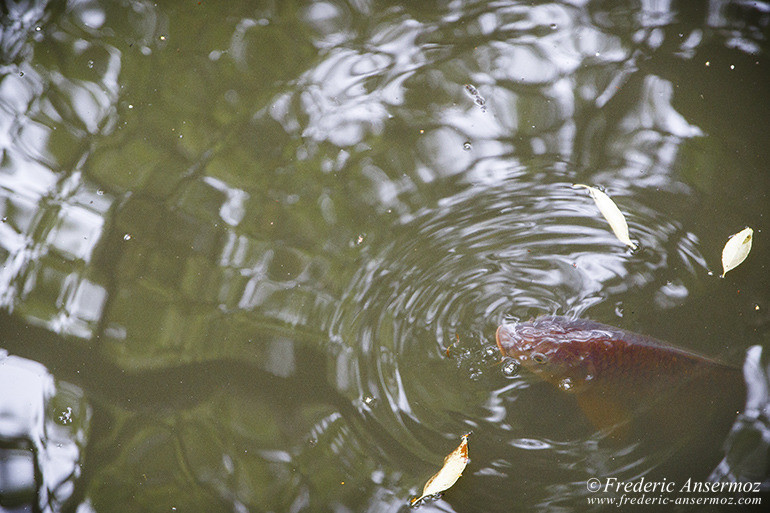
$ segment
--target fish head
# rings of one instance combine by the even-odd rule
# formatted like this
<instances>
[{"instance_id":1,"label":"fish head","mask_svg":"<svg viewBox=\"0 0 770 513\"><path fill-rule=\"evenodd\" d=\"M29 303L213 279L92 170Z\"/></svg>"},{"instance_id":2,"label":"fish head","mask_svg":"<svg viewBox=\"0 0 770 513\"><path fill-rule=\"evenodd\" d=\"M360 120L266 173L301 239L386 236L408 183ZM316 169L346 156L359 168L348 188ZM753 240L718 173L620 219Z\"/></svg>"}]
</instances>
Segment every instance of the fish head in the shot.
<instances>
[{"instance_id":1,"label":"fish head","mask_svg":"<svg viewBox=\"0 0 770 513\"><path fill-rule=\"evenodd\" d=\"M522 366L563 390L569 392L579 391L593 379L595 371L590 352L586 351L587 347L580 343L579 337L574 337L569 328L562 323L548 323L546 319L539 319L534 321L501 325L496 332L496 342L502 354L518 360Z\"/></svg>"}]
</instances>

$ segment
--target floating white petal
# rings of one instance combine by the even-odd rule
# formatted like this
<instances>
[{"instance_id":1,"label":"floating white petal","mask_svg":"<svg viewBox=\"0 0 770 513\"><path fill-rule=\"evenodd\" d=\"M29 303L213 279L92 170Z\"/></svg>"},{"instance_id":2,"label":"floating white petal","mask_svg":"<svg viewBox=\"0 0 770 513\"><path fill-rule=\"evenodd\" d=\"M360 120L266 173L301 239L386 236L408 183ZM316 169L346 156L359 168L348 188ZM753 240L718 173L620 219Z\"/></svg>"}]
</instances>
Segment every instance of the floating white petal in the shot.
<instances>
[{"instance_id":1,"label":"floating white petal","mask_svg":"<svg viewBox=\"0 0 770 513\"><path fill-rule=\"evenodd\" d=\"M722 261L723 269L722 278L729 271L741 264L747 257L751 249L753 236L753 229L748 227L743 230L731 236L725 245L722 252Z\"/></svg>"},{"instance_id":2,"label":"floating white petal","mask_svg":"<svg viewBox=\"0 0 770 513\"><path fill-rule=\"evenodd\" d=\"M635 249L637 244L631 240L627 223L623 214L611 198L599 189L589 186L581 184L575 184L575 186L586 188L603 216L609 224L616 237L623 243Z\"/></svg>"},{"instance_id":3,"label":"floating white petal","mask_svg":"<svg viewBox=\"0 0 770 513\"><path fill-rule=\"evenodd\" d=\"M440 471L430 478L425 485L421 496L412 500L411 503L414 504L429 496L437 494L444 491L453 486L462 474L469 460L467 440L469 434L463 435L461 444L451 453L445 457L443 466Z\"/></svg>"}]
</instances>

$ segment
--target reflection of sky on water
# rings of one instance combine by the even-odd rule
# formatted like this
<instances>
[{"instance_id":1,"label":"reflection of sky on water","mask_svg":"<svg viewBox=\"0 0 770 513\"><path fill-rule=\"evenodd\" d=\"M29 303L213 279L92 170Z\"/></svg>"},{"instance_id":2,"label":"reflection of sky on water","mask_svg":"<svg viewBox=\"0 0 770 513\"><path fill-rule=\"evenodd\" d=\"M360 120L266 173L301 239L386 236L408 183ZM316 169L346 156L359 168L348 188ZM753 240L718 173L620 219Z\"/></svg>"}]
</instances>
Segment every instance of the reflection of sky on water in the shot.
<instances>
[{"instance_id":1,"label":"reflection of sky on water","mask_svg":"<svg viewBox=\"0 0 770 513\"><path fill-rule=\"evenodd\" d=\"M0 351L0 421L0 503L10 511L34 510L48 512L59 511L63 504L72 496L76 481L81 475L82 451L86 441L90 412L79 389L69 384L56 381L42 365L25 359L8 355Z\"/></svg>"},{"instance_id":2,"label":"reflection of sky on water","mask_svg":"<svg viewBox=\"0 0 770 513\"><path fill-rule=\"evenodd\" d=\"M689 84L668 73L686 63L702 66L704 46L762 52L762 14L743 3L709 2L703 13L673 13L670 5L645 2L638 6L493 3L387 7L326 1L290 4L291 10L246 6L69 3L67 8L10 13L0 44L0 299L4 311L56 333L94 341L93 352L121 369L138 372L222 359L246 361L258 371L287 380L303 373L302 353L320 349L329 361L329 382L354 405L364 429L336 410L304 411L300 430L274 446L243 433L269 430L259 420L276 412L237 393L227 396L220 416L209 411L217 401L204 402L199 417L181 409L163 418L181 430L153 427L137 434L118 431L138 449L150 439L181 442L195 485L244 508L259 500L235 482L268 472L302 506L315 504L332 483L288 478L295 466L313 476L311 456L344 472L363 466L362 486L378 485L357 506L400 508L395 492L413 485L390 466L362 455L379 439L369 429L399 441L399 447L427 462L444 450L435 440L474 426L486 430L499 421L518 450L561 455L569 465L587 454L604 465L608 456L530 436L509 417L525 405L505 403L488 369L496 358L480 349L498 321L549 312L616 316L672 311L708 294L699 205L707 176L719 176L721 162L710 162L709 128L677 105ZM621 207L642 250L632 254L616 241L588 198L570 187L575 181L602 185ZM212 425L232 436L197 460L195 451L214 438ZM479 472L503 477L513 472L503 455ZM723 230L744 218L717 210L710 219ZM240 443L261 449L257 464L240 455ZM323 443L307 450L299 441L309 430ZM514 377L506 388L513 397L528 385ZM235 415L243 407L260 410L252 419ZM442 357L454 347L458 355L448 367ZM477 88L485 104L468 94L467 83ZM527 453L523 463L536 468L540 460ZM563 467L556 474L574 479Z\"/></svg>"},{"instance_id":3,"label":"reflection of sky on water","mask_svg":"<svg viewBox=\"0 0 770 513\"><path fill-rule=\"evenodd\" d=\"M274 118L288 135L305 139L297 149L297 160L318 161L329 173L345 165L360 172L359 199L383 212L394 208L406 221L416 216L411 197L419 203L434 181L457 175L470 184L501 184L526 159L539 155L591 166L593 150L576 138L580 122L598 99L607 104L635 67L640 48L659 46L669 19L656 8L644 9L633 45L604 29L613 23L598 9L590 14L597 26L582 18L580 7L548 4L531 7L507 5L464 13L438 14L421 22L404 12L356 33L353 22L357 15L328 1L304 7L302 21L314 30L303 36L319 50L317 64L298 73L262 107L252 104L256 119ZM170 235L163 228L140 236L145 224L134 216L155 216L154 225L168 214L181 216L170 229L197 230L201 235L188 242L204 260L231 264L224 275L209 267L209 284L220 290L209 298L226 309L259 309L277 300L282 323L302 324L308 315L285 309L284 292L304 280L265 280L261 269L272 259L246 221L262 216L269 227L273 223L259 205L277 199L275 217L281 217L297 196L285 196L280 184L273 193L258 193L221 172L226 153L243 143L222 138L213 146L184 148L185 154L204 156L190 183L174 178L165 187L182 186L160 209L132 211L134 200L125 194L133 187L154 187L166 171L144 157L145 152L164 159L147 141L128 136L125 156L109 142L123 130L131 130L130 111L139 108L118 79L127 51L110 42L104 27L115 14L90 3L67 14L71 22L96 36L89 40L74 37L62 25L36 36L75 54L72 61L47 60L47 67L24 67L3 77L1 118L7 128L1 180L9 235L2 240L7 263L2 276L5 304L23 303L41 286L47 295L59 288L57 306L29 313L59 330L87 337L109 296L122 296L117 290L107 291L104 281L80 274L102 240L105 215L119 202L115 235L156 253L155 237ZM703 134L672 108L672 83L650 74L642 86L638 104L623 115L600 158L617 164L595 168L590 177L618 195L631 195L642 186L688 195L689 186L671 174L682 140ZM264 32L279 30L271 13L259 18L244 17L233 26L232 38L204 65L224 69L233 61L244 75L263 63L255 52ZM136 23L129 38L147 58L168 49L170 24L163 14L140 2L129 15ZM370 146L377 139L394 140L389 131L402 129L414 134L414 159L395 168L386 148ZM318 205L324 220L337 225L344 216L337 197L324 195ZM218 87L222 95L242 105L246 101L233 77ZM482 110L468 100L463 83L473 81L485 97L488 109ZM704 37L700 28L681 44L691 52ZM111 322L111 333L124 333L128 319ZM160 129L150 117L139 133ZM711 16L710 25L731 23L725 16ZM446 37L462 51L449 53ZM470 44L475 38L488 38L488 45ZM316 264L311 260L299 264L308 270ZM219 220L229 227L210 229ZM466 233L482 228L469 223ZM655 226L646 227L660 238Z\"/></svg>"}]
</instances>

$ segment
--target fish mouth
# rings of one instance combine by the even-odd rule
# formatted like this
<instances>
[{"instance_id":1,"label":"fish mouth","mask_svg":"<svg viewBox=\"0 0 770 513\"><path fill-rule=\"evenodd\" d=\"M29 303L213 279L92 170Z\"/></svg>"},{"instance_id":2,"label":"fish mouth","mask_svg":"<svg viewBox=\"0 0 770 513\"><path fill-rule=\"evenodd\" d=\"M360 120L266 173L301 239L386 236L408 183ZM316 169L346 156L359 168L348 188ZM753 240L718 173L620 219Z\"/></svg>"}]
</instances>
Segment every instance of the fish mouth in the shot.
<instances>
[{"instance_id":1,"label":"fish mouth","mask_svg":"<svg viewBox=\"0 0 770 513\"><path fill-rule=\"evenodd\" d=\"M503 356L506 356L506 353L501 342L501 331L505 328L503 327L505 326L501 325L497 328L495 337L496 339L496 343L499 349Z\"/></svg>"},{"instance_id":2,"label":"fish mouth","mask_svg":"<svg viewBox=\"0 0 770 513\"><path fill-rule=\"evenodd\" d=\"M498 327L496 334L496 342L499 349L503 356L513 356L512 352L516 347L515 337L516 325L503 324Z\"/></svg>"}]
</instances>

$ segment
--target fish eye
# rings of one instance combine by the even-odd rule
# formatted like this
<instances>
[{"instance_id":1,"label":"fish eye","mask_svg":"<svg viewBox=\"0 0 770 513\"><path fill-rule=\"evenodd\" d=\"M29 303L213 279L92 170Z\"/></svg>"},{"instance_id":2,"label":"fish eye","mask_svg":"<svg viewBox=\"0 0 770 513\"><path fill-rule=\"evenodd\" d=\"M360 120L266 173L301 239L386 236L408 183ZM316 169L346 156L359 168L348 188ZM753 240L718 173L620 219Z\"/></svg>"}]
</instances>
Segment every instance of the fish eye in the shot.
<instances>
[{"instance_id":1,"label":"fish eye","mask_svg":"<svg viewBox=\"0 0 770 513\"><path fill-rule=\"evenodd\" d=\"M538 364L542 364L546 363L547 359L546 356L541 353L533 353L531 356L532 361L533 361Z\"/></svg>"}]
</instances>

